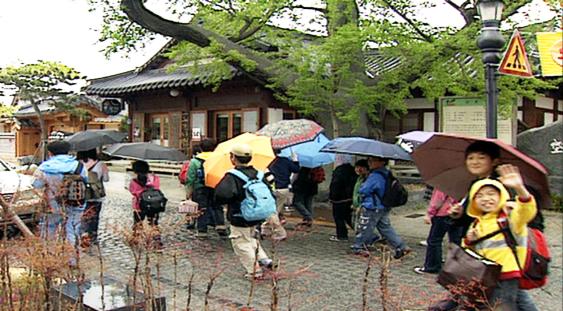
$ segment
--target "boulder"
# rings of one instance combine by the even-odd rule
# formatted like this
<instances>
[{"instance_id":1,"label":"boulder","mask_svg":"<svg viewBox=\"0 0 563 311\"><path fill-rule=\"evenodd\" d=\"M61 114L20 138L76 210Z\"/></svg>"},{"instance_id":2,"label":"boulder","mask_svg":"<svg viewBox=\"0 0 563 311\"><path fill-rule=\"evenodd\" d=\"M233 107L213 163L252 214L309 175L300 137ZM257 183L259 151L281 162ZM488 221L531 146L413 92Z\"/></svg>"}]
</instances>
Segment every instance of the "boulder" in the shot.
<instances>
[{"instance_id":1,"label":"boulder","mask_svg":"<svg viewBox=\"0 0 563 311\"><path fill-rule=\"evenodd\" d=\"M563 119L558 121L541 127L531 129L520 133L517 137L517 148L521 151L534 158L544 165L547 169L549 173L550 190L552 194L562 195L563 191Z\"/></svg>"}]
</instances>

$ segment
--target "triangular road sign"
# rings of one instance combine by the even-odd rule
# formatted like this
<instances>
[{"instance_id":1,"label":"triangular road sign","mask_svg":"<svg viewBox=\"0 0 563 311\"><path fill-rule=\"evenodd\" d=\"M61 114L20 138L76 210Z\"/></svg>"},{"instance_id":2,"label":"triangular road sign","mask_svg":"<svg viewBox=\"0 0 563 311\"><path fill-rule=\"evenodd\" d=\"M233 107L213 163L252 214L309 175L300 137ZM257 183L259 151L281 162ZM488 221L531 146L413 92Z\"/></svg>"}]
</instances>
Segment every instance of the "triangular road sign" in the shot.
<instances>
[{"instance_id":1,"label":"triangular road sign","mask_svg":"<svg viewBox=\"0 0 563 311\"><path fill-rule=\"evenodd\" d=\"M512 36L507 49L498 70L501 73L509 75L513 75L521 77L533 77L532 69L529 63L522 38L517 30L515 30Z\"/></svg>"}]
</instances>

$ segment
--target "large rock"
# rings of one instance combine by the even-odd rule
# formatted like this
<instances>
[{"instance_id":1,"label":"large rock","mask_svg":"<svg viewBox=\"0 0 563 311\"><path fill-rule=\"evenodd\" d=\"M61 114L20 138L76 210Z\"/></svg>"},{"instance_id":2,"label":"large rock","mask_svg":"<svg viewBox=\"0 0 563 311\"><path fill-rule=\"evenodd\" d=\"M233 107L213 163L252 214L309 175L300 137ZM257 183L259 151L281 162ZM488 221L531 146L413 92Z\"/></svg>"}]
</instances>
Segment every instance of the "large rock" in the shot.
<instances>
[{"instance_id":1,"label":"large rock","mask_svg":"<svg viewBox=\"0 0 563 311\"><path fill-rule=\"evenodd\" d=\"M542 163L547 169L549 173L550 191L554 194L562 195L563 191L563 119L539 128L534 128L523 132L517 136L517 148Z\"/></svg>"}]
</instances>

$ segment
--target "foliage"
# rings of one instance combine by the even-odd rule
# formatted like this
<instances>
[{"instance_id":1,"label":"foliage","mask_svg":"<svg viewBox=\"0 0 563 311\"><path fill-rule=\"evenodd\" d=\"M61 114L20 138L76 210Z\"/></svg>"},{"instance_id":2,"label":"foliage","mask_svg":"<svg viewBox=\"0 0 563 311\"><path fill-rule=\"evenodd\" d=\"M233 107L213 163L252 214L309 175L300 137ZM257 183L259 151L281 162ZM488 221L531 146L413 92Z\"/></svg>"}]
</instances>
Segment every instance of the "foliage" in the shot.
<instances>
[{"instance_id":1,"label":"foliage","mask_svg":"<svg viewBox=\"0 0 563 311\"><path fill-rule=\"evenodd\" d=\"M11 117L16 110L16 107L8 105L0 104L0 117Z\"/></svg>"},{"instance_id":2,"label":"foliage","mask_svg":"<svg viewBox=\"0 0 563 311\"><path fill-rule=\"evenodd\" d=\"M247 1L225 0L166 0L160 5L166 5L172 15L216 33L252 51L256 56L264 56L274 61L276 71L268 85L278 91L287 76L297 76L276 95L303 113L313 115L327 110L336 119L362 127L360 114L367 113L371 121L378 124L388 111L398 116L406 111L405 98L424 95L430 102L447 95L474 96L484 94L484 76L480 58L480 52L475 43L480 27L476 20L475 1L447 1L440 6L452 9L465 22L461 28L434 26L425 21L420 13L421 9L439 9L435 1L394 0L328 0L313 2L285 0L255 0ZM243 69L252 71L257 65L253 58L228 49L212 40L210 45L202 46L194 42L181 42L174 46L167 55L176 60L176 69L189 64L191 70L201 70L201 60L205 58L207 82L215 86L233 76L229 63L242 63ZM106 52L131 51L155 37L126 18L115 0L90 0L91 4L104 12L101 41L108 42ZM534 97L541 92L554 87L557 82L534 79L525 80L502 76L499 83L501 111L508 111L517 96ZM399 58L402 64L393 70L383 71L373 78L366 77L362 54L376 46L378 53L389 58ZM510 23L514 15L532 0L518 0L507 3L504 15L505 20ZM553 26L553 20L538 24L538 28ZM556 3L551 1L547 4L556 9Z\"/></svg>"}]
</instances>

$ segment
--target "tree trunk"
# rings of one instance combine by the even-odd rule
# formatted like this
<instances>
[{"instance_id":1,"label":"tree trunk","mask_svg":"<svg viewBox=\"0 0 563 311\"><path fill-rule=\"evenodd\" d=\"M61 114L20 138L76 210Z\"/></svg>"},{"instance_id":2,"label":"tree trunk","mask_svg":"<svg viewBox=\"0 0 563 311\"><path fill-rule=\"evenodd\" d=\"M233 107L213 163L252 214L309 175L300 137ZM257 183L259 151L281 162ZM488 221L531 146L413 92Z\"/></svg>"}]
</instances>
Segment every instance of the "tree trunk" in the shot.
<instances>
[{"instance_id":1,"label":"tree trunk","mask_svg":"<svg viewBox=\"0 0 563 311\"><path fill-rule=\"evenodd\" d=\"M164 19L147 9L143 4L143 0L122 0L121 5L122 9L130 19L145 28L153 32L178 39L187 41L202 47L206 47L210 45L212 39L221 44L225 53L234 50L256 63L256 69L251 73L253 77L263 82L269 82L272 77L281 77L279 85L283 88L287 88L296 78L296 74L287 70L283 71L276 69L273 62L268 59L257 54L252 50L234 42L221 35L197 25L195 22L183 23L179 23ZM230 64L241 69L241 64L235 63Z\"/></svg>"},{"instance_id":2,"label":"tree trunk","mask_svg":"<svg viewBox=\"0 0 563 311\"><path fill-rule=\"evenodd\" d=\"M46 128L44 119L42 114L35 100L30 101L34 110L38 118L40 127L41 137L40 146L39 144L40 152L40 157L41 162L45 160L47 155L46 154L46 146L48 139L48 134Z\"/></svg>"}]
</instances>

